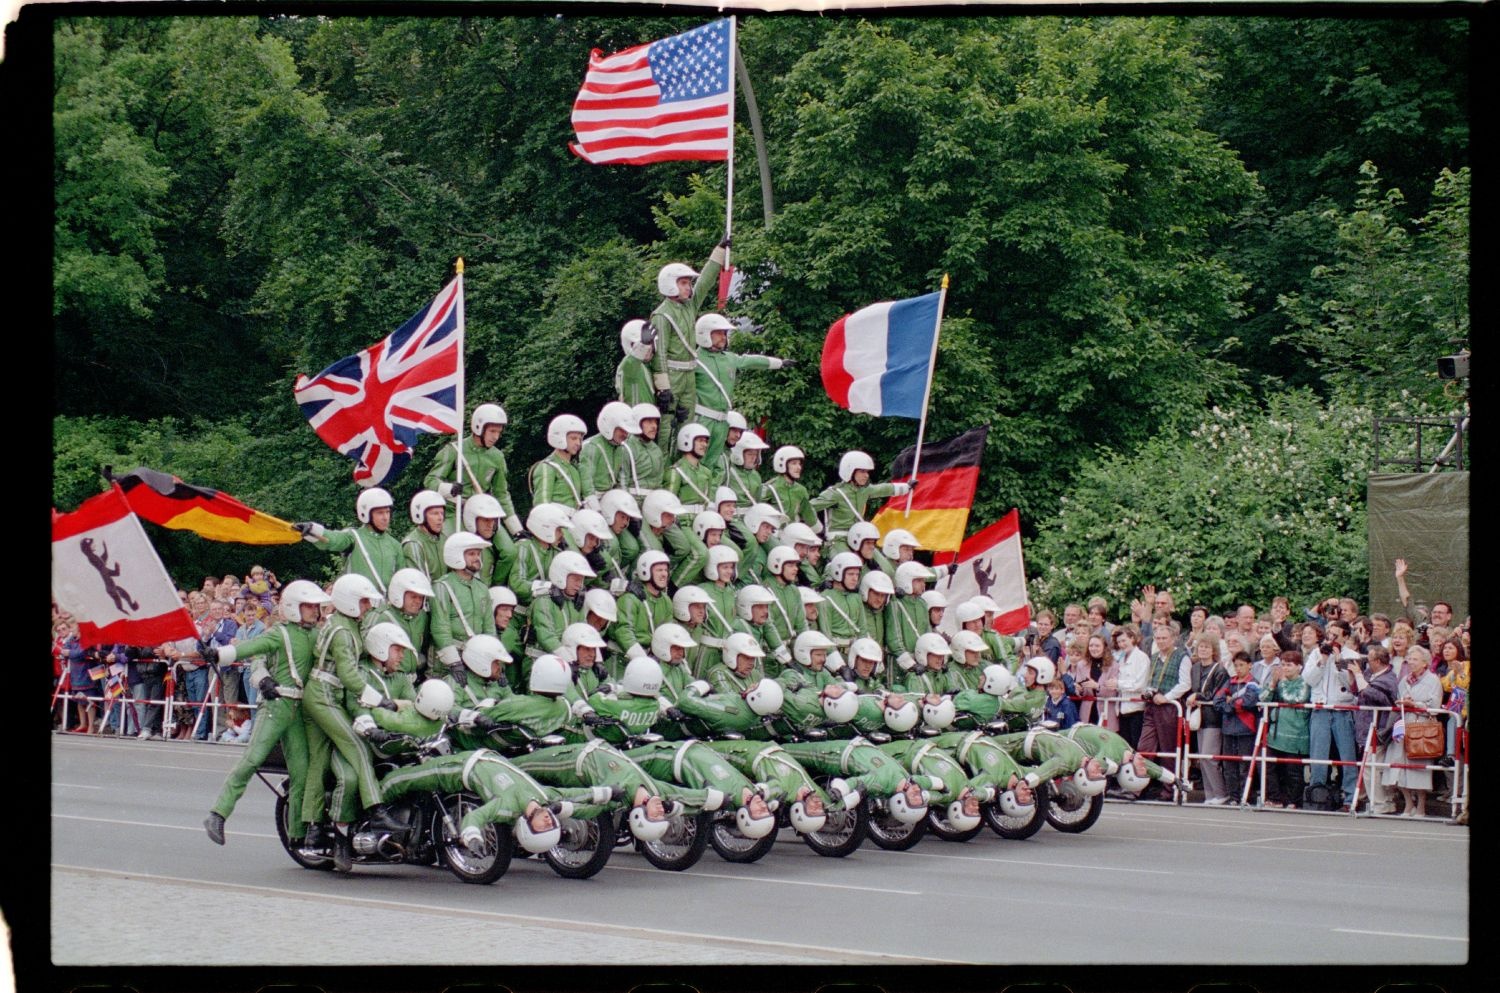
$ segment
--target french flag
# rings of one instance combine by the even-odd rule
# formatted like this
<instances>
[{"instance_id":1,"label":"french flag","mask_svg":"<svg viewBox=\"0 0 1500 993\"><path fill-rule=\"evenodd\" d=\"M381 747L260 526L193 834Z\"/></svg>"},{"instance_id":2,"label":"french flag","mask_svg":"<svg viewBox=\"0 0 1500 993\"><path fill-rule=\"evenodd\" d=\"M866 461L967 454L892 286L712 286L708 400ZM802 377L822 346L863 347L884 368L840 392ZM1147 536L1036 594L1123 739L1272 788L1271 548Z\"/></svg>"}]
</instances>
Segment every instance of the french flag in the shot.
<instances>
[{"instance_id":1,"label":"french flag","mask_svg":"<svg viewBox=\"0 0 1500 993\"><path fill-rule=\"evenodd\" d=\"M937 328L941 293L933 293L919 297L874 304L839 319L830 328L822 351L821 370L825 391L836 404L853 412L920 419Z\"/></svg>"}]
</instances>

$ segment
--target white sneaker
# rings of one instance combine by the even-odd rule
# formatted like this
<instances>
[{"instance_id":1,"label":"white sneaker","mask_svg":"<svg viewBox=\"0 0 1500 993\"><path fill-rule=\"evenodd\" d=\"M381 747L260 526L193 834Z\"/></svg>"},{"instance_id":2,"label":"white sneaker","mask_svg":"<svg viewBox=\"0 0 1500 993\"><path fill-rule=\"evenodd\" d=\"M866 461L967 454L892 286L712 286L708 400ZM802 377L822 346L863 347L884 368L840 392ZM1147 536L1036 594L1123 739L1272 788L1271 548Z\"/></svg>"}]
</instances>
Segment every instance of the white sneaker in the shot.
<instances>
[{"instance_id":1,"label":"white sneaker","mask_svg":"<svg viewBox=\"0 0 1500 993\"><path fill-rule=\"evenodd\" d=\"M141 740L145 740L151 738L151 733L149 730L143 729L135 736Z\"/></svg>"},{"instance_id":2,"label":"white sneaker","mask_svg":"<svg viewBox=\"0 0 1500 993\"><path fill-rule=\"evenodd\" d=\"M1204 801L1204 805L1214 805L1212 806L1224 805L1228 803L1228 797L1221 796L1219 797L1215 797Z\"/></svg>"}]
</instances>

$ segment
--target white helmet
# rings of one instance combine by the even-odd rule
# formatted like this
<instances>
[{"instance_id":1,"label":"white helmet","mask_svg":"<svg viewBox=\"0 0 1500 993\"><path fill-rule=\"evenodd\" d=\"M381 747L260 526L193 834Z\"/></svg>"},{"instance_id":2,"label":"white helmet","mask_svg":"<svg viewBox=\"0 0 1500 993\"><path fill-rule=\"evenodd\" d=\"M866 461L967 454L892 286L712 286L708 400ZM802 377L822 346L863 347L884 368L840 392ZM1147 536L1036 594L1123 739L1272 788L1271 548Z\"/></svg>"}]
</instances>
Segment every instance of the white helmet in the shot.
<instances>
[{"instance_id":1,"label":"white helmet","mask_svg":"<svg viewBox=\"0 0 1500 993\"><path fill-rule=\"evenodd\" d=\"M904 824L914 824L926 816L927 808L925 792L920 803L916 805L909 804L903 791L897 790L887 801L890 814L897 821Z\"/></svg>"},{"instance_id":2,"label":"white helmet","mask_svg":"<svg viewBox=\"0 0 1500 993\"><path fill-rule=\"evenodd\" d=\"M562 414L555 417L549 422L546 432L546 438L550 447L555 450L567 450L569 433L587 434L587 428L582 419L572 414Z\"/></svg>"},{"instance_id":3,"label":"white helmet","mask_svg":"<svg viewBox=\"0 0 1500 993\"><path fill-rule=\"evenodd\" d=\"M582 548L586 537L591 534L602 542L614 540L615 536L602 514L585 506L574 512L569 530L569 535L575 548Z\"/></svg>"},{"instance_id":4,"label":"white helmet","mask_svg":"<svg viewBox=\"0 0 1500 993\"><path fill-rule=\"evenodd\" d=\"M940 591L934 590L928 590L921 595L921 599L929 610L935 608L946 609L948 602L946 595Z\"/></svg>"},{"instance_id":5,"label":"white helmet","mask_svg":"<svg viewBox=\"0 0 1500 993\"><path fill-rule=\"evenodd\" d=\"M1121 788L1131 793L1141 793L1150 783L1150 777L1137 775L1131 761L1126 761L1121 763L1116 775L1116 779Z\"/></svg>"},{"instance_id":6,"label":"white helmet","mask_svg":"<svg viewBox=\"0 0 1500 993\"><path fill-rule=\"evenodd\" d=\"M821 632L815 629L799 633L794 641L793 656L797 662L805 666L811 666L811 652L817 650L830 650L835 647L835 643Z\"/></svg>"},{"instance_id":7,"label":"white helmet","mask_svg":"<svg viewBox=\"0 0 1500 993\"><path fill-rule=\"evenodd\" d=\"M1036 680L1038 685L1045 686L1054 681L1056 677L1056 666L1047 656L1036 656L1023 662L1022 668L1032 668L1036 673Z\"/></svg>"},{"instance_id":8,"label":"white helmet","mask_svg":"<svg viewBox=\"0 0 1500 993\"><path fill-rule=\"evenodd\" d=\"M616 600L606 589L597 588L584 591L585 612L594 614L609 623L614 624L618 619L618 610Z\"/></svg>"},{"instance_id":9,"label":"white helmet","mask_svg":"<svg viewBox=\"0 0 1500 993\"><path fill-rule=\"evenodd\" d=\"M1001 813L1009 817L1028 816L1034 808L1034 801L1023 804L1012 789L1006 789L1001 792L995 802Z\"/></svg>"},{"instance_id":10,"label":"white helmet","mask_svg":"<svg viewBox=\"0 0 1500 993\"><path fill-rule=\"evenodd\" d=\"M632 406L632 413L638 428L643 421L651 419L661 421L661 412L653 403L643 402Z\"/></svg>"},{"instance_id":11,"label":"white helmet","mask_svg":"<svg viewBox=\"0 0 1500 993\"><path fill-rule=\"evenodd\" d=\"M863 560L854 553L845 551L833 556L828 565L828 572L836 584L842 584L844 573L850 569L864 570Z\"/></svg>"},{"instance_id":12,"label":"white helmet","mask_svg":"<svg viewBox=\"0 0 1500 993\"><path fill-rule=\"evenodd\" d=\"M897 733L904 733L915 727L921 716L917 706L910 700L904 699L899 707L893 708L888 705L883 706L883 716L886 726L891 730Z\"/></svg>"},{"instance_id":13,"label":"white helmet","mask_svg":"<svg viewBox=\"0 0 1500 993\"><path fill-rule=\"evenodd\" d=\"M560 531L570 526L572 518L572 510L558 503L540 503L533 507L526 517L526 528L536 538L546 544L552 545L561 540Z\"/></svg>"},{"instance_id":14,"label":"white helmet","mask_svg":"<svg viewBox=\"0 0 1500 993\"><path fill-rule=\"evenodd\" d=\"M655 337L654 327L651 331L649 341L646 331L650 326L645 320L633 319L623 324L620 330L620 341L623 353L646 362L652 356Z\"/></svg>"},{"instance_id":15,"label":"white helmet","mask_svg":"<svg viewBox=\"0 0 1500 993\"><path fill-rule=\"evenodd\" d=\"M509 587L501 585L489 587L489 597L492 611L500 606L519 607L519 601L515 594Z\"/></svg>"},{"instance_id":16,"label":"white helmet","mask_svg":"<svg viewBox=\"0 0 1500 993\"><path fill-rule=\"evenodd\" d=\"M780 511L770 504L760 503L754 503L744 511L744 520L752 538L758 532L763 524L770 524L773 529L779 527L786 517Z\"/></svg>"},{"instance_id":17,"label":"white helmet","mask_svg":"<svg viewBox=\"0 0 1500 993\"><path fill-rule=\"evenodd\" d=\"M756 584L750 584L739 590L736 594L736 609L739 617L748 622L752 622L752 610L755 605L764 605L769 606L776 603L777 599L766 587Z\"/></svg>"},{"instance_id":18,"label":"white helmet","mask_svg":"<svg viewBox=\"0 0 1500 993\"><path fill-rule=\"evenodd\" d=\"M895 588L904 594L911 595L913 591L913 584L916 579L921 579L929 583L935 580L935 573L927 566L915 561L908 561L897 566L895 573Z\"/></svg>"},{"instance_id":19,"label":"white helmet","mask_svg":"<svg viewBox=\"0 0 1500 993\"><path fill-rule=\"evenodd\" d=\"M445 507L445 501L436 491L424 489L414 494L409 505L409 515L413 525L420 525L424 523L426 510L436 507Z\"/></svg>"},{"instance_id":20,"label":"white helmet","mask_svg":"<svg viewBox=\"0 0 1500 993\"><path fill-rule=\"evenodd\" d=\"M748 451L760 451L767 450L770 446L757 435L747 429L731 450L730 456L732 465L744 467L744 454Z\"/></svg>"},{"instance_id":21,"label":"white helmet","mask_svg":"<svg viewBox=\"0 0 1500 993\"><path fill-rule=\"evenodd\" d=\"M362 523L366 524L370 522L372 511L376 509L393 507L393 499L388 491L379 487L373 487L360 493L356 501L356 517Z\"/></svg>"},{"instance_id":22,"label":"white helmet","mask_svg":"<svg viewBox=\"0 0 1500 993\"><path fill-rule=\"evenodd\" d=\"M765 654L754 635L743 632L734 632L724 639L723 656L725 663L731 666L736 664L739 656L748 656L758 660L763 658Z\"/></svg>"},{"instance_id":23,"label":"white helmet","mask_svg":"<svg viewBox=\"0 0 1500 993\"><path fill-rule=\"evenodd\" d=\"M714 530L724 531L727 525L721 514L711 510L706 510L695 515L693 521L693 529L696 536L701 540L706 542L707 531Z\"/></svg>"},{"instance_id":24,"label":"white helmet","mask_svg":"<svg viewBox=\"0 0 1500 993\"><path fill-rule=\"evenodd\" d=\"M719 566L726 563L738 565L740 558L738 551L731 545L719 544L708 550L708 556L703 570L706 578L711 582L719 581Z\"/></svg>"},{"instance_id":25,"label":"white helmet","mask_svg":"<svg viewBox=\"0 0 1500 993\"><path fill-rule=\"evenodd\" d=\"M959 604L955 610L956 621L961 625L977 620L984 620L984 609L971 599Z\"/></svg>"},{"instance_id":26,"label":"white helmet","mask_svg":"<svg viewBox=\"0 0 1500 993\"><path fill-rule=\"evenodd\" d=\"M1016 685L1016 680L1014 676L1003 664L991 664L984 668L981 689L985 693L998 697L1004 696L1013 690Z\"/></svg>"},{"instance_id":27,"label":"white helmet","mask_svg":"<svg viewBox=\"0 0 1500 993\"><path fill-rule=\"evenodd\" d=\"M304 604L320 605L331 602L331 598L316 584L308 580L295 580L285 586L281 591L280 608L282 618L291 623L301 623L300 607Z\"/></svg>"},{"instance_id":28,"label":"white helmet","mask_svg":"<svg viewBox=\"0 0 1500 993\"><path fill-rule=\"evenodd\" d=\"M491 676L493 663L498 661L505 665L513 661L513 657L497 637L486 634L476 634L468 639L462 650L462 659L467 668L478 676L488 680Z\"/></svg>"},{"instance_id":29,"label":"white helmet","mask_svg":"<svg viewBox=\"0 0 1500 993\"><path fill-rule=\"evenodd\" d=\"M783 527L780 537L781 541L790 545L806 545L816 547L821 546L822 542L815 532L807 525L799 521L793 521Z\"/></svg>"},{"instance_id":30,"label":"white helmet","mask_svg":"<svg viewBox=\"0 0 1500 993\"><path fill-rule=\"evenodd\" d=\"M659 697L664 678L661 666L655 659L648 656L642 656L631 660L626 667L621 680L621 687L624 692L637 697Z\"/></svg>"},{"instance_id":31,"label":"white helmet","mask_svg":"<svg viewBox=\"0 0 1500 993\"><path fill-rule=\"evenodd\" d=\"M805 586L798 586L797 588L802 605L805 607L810 604L821 604L827 599L811 587Z\"/></svg>"},{"instance_id":32,"label":"white helmet","mask_svg":"<svg viewBox=\"0 0 1500 993\"><path fill-rule=\"evenodd\" d=\"M873 569L865 573L860 582L859 591L862 598L866 598L871 591L889 596L894 594L895 589L890 577L881 571Z\"/></svg>"},{"instance_id":33,"label":"white helmet","mask_svg":"<svg viewBox=\"0 0 1500 993\"><path fill-rule=\"evenodd\" d=\"M678 431L676 447L678 452L685 453L692 452L695 439L700 437L706 439L711 437L709 430L704 426L696 422L690 422L683 425Z\"/></svg>"},{"instance_id":34,"label":"white helmet","mask_svg":"<svg viewBox=\"0 0 1500 993\"><path fill-rule=\"evenodd\" d=\"M547 654L538 657L533 661L529 680L529 690L530 694L553 695L561 695L571 684L571 673L567 665L555 655Z\"/></svg>"},{"instance_id":35,"label":"white helmet","mask_svg":"<svg viewBox=\"0 0 1500 993\"><path fill-rule=\"evenodd\" d=\"M753 817L748 808L742 806L737 809L735 815L737 828L744 837L754 840L763 838L772 832L776 826L776 814L768 810L760 817Z\"/></svg>"},{"instance_id":36,"label":"white helmet","mask_svg":"<svg viewBox=\"0 0 1500 993\"><path fill-rule=\"evenodd\" d=\"M721 485L716 488L713 501L711 506L717 508L726 503L736 504L738 500L737 495L732 488L725 485Z\"/></svg>"},{"instance_id":37,"label":"white helmet","mask_svg":"<svg viewBox=\"0 0 1500 993\"><path fill-rule=\"evenodd\" d=\"M677 517L681 517L685 509L675 494L668 490L658 489L647 494L642 505L645 522L652 527L663 527L663 515L669 513Z\"/></svg>"},{"instance_id":38,"label":"white helmet","mask_svg":"<svg viewBox=\"0 0 1500 993\"><path fill-rule=\"evenodd\" d=\"M838 473L842 482L851 482L856 470L863 469L873 473L875 469L873 459L866 453L858 450L847 452L841 457Z\"/></svg>"},{"instance_id":39,"label":"white helmet","mask_svg":"<svg viewBox=\"0 0 1500 993\"><path fill-rule=\"evenodd\" d=\"M660 661L671 660L671 647L693 648L697 644L686 629L677 623L667 622L657 626L651 637L651 654Z\"/></svg>"},{"instance_id":40,"label":"white helmet","mask_svg":"<svg viewBox=\"0 0 1500 993\"><path fill-rule=\"evenodd\" d=\"M789 811L789 819L792 827L799 834L809 834L821 831L826 824L826 814L810 815L806 812L805 802L801 800L792 801Z\"/></svg>"},{"instance_id":41,"label":"white helmet","mask_svg":"<svg viewBox=\"0 0 1500 993\"><path fill-rule=\"evenodd\" d=\"M967 831L978 827L981 822L979 816L966 814L963 810L963 801L953 801L947 806L946 817L950 828L959 831Z\"/></svg>"},{"instance_id":42,"label":"white helmet","mask_svg":"<svg viewBox=\"0 0 1500 993\"><path fill-rule=\"evenodd\" d=\"M631 808L627 820L632 835L639 840L648 843L660 840L666 833L670 826L670 819L664 819L655 822L649 818L646 813L645 804Z\"/></svg>"},{"instance_id":43,"label":"white helmet","mask_svg":"<svg viewBox=\"0 0 1500 993\"><path fill-rule=\"evenodd\" d=\"M611 489L600 496L601 513L607 525L612 525L616 514L623 513L631 520L642 520L642 513L640 507L634 496L625 490Z\"/></svg>"},{"instance_id":44,"label":"white helmet","mask_svg":"<svg viewBox=\"0 0 1500 993\"><path fill-rule=\"evenodd\" d=\"M870 540L878 543L880 539L880 534L877 526L862 520L852 524L845 537L846 542L850 550L857 553L865 541Z\"/></svg>"},{"instance_id":45,"label":"white helmet","mask_svg":"<svg viewBox=\"0 0 1500 993\"><path fill-rule=\"evenodd\" d=\"M387 621L373 625L365 635L363 640L366 653L379 662L386 662L390 656L390 650L393 645L399 645L409 651L415 651L410 638L399 624Z\"/></svg>"},{"instance_id":46,"label":"white helmet","mask_svg":"<svg viewBox=\"0 0 1500 993\"><path fill-rule=\"evenodd\" d=\"M1097 779L1088 775L1087 767L1088 763L1083 764L1070 777L1071 784L1086 797L1091 797L1103 793L1107 786L1107 778L1102 773Z\"/></svg>"},{"instance_id":47,"label":"white helmet","mask_svg":"<svg viewBox=\"0 0 1500 993\"><path fill-rule=\"evenodd\" d=\"M496 498L488 494L477 494L463 502L463 522L464 530L477 532L477 521L482 518L499 520L505 516L503 509Z\"/></svg>"},{"instance_id":48,"label":"white helmet","mask_svg":"<svg viewBox=\"0 0 1500 993\"><path fill-rule=\"evenodd\" d=\"M620 401L610 401L603 406L597 416L596 423L599 432L608 441L613 441L615 429L623 429L629 434L640 434L640 429L631 406Z\"/></svg>"},{"instance_id":49,"label":"white helmet","mask_svg":"<svg viewBox=\"0 0 1500 993\"><path fill-rule=\"evenodd\" d=\"M787 470L787 463L792 460L805 460L805 453L797 446L785 445L777 448L772 457L772 469L779 474L784 474Z\"/></svg>"},{"instance_id":50,"label":"white helmet","mask_svg":"<svg viewBox=\"0 0 1500 993\"><path fill-rule=\"evenodd\" d=\"M982 593L971 598L971 601L980 605L986 613L999 613L1001 609L997 602L992 598Z\"/></svg>"},{"instance_id":51,"label":"white helmet","mask_svg":"<svg viewBox=\"0 0 1500 993\"><path fill-rule=\"evenodd\" d=\"M937 632L929 632L919 636L916 640L913 650L913 654L922 666L927 664L929 655L935 655L946 658L952 654L951 649L943 635Z\"/></svg>"},{"instance_id":52,"label":"white helmet","mask_svg":"<svg viewBox=\"0 0 1500 993\"><path fill-rule=\"evenodd\" d=\"M952 697L945 695L936 703L924 702L922 710L924 723L929 727L939 730L945 730L952 725L956 717L956 707Z\"/></svg>"},{"instance_id":53,"label":"white helmet","mask_svg":"<svg viewBox=\"0 0 1500 993\"><path fill-rule=\"evenodd\" d=\"M544 831L538 832L532 829L527 818L524 814L516 818L513 824L513 831L516 842L522 849L532 854L540 854L548 851L560 843L562 836L561 822L556 813L552 814L553 827Z\"/></svg>"},{"instance_id":54,"label":"white helmet","mask_svg":"<svg viewBox=\"0 0 1500 993\"><path fill-rule=\"evenodd\" d=\"M697 345L701 348L712 348L712 332L716 330L725 332L726 336L733 329L733 325L722 315L715 313L710 313L699 316L694 327L694 334Z\"/></svg>"},{"instance_id":55,"label":"white helmet","mask_svg":"<svg viewBox=\"0 0 1500 993\"><path fill-rule=\"evenodd\" d=\"M443 559L446 566L453 570L463 571L467 568L465 560L467 551L473 549L484 549L490 547L490 542L469 531L459 531L447 538L443 546Z\"/></svg>"},{"instance_id":56,"label":"white helmet","mask_svg":"<svg viewBox=\"0 0 1500 993\"><path fill-rule=\"evenodd\" d=\"M725 422L730 430L737 430L744 431L748 430L748 423L745 418L740 412L731 409L725 413Z\"/></svg>"},{"instance_id":57,"label":"white helmet","mask_svg":"<svg viewBox=\"0 0 1500 993\"><path fill-rule=\"evenodd\" d=\"M776 546L767 555L767 569L770 574L780 578L785 567L789 563L800 563L800 557L793 548L786 546Z\"/></svg>"},{"instance_id":58,"label":"white helmet","mask_svg":"<svg viewBox=\"0 0 1500 993\"><path fill-rule=\"evenodd\" d=\"M954 634L951 643L951 647L954 653L962 659L965 653L971 651L986 654L990 652L990 646L981 636L974 632L966 630L960 630Z\"/></svg>"},{"instance_id":59,"label":"white helmet","mask_svg":"<svg viewBox=\"0 0 1500 993\"><path fill-rule=\"evenodd\" d=\"M439 720L447 716L455 706L455 697L453 689L442 679L427 679L418 687L414 704L415 710L421 715L431 720Z\"/></svg>"},{"instance_id":60,"label":"white helmet","mask_svg":"<svg viewBox=\"0 0 1500 993\"><path fill-rule=\"evenodd\" d=\"M679 278L687 277L696 279L699 274L686 264L678 263L671 263L662 267L658 272L657 281L658 290L661 295L667 297L674 297L678 296L677 282Z\"/></svg>"},{"instance_id":61,"label":"white helmet","mask_svg":"<svg viewBox=\"0 0 1500 993\"><path fill-rule=\"evenodd\" d=\"M704 590L695 585L686 585L678 588L672 599L674 617L680 622L687 623L690 619L689 605L696 603L707 605L713 602Z\"/></svg>"},{"instance_id":62,"label":"white helmet","mask_svg":"<svg viewBox=\"0 0 1500 993\"><path fill-rule=\"evenodd\" d=\"M881 646L875 639L868 637L861 637L853 640L849 647L848 654L848 660L851 666L860 658L871 659L876 663L874 673L879 675L883 670L883 650Z\"/></svg>"},{"instance_id":63,"label":"white helmet","mask_svg":"<svg viewBox=\"0 0 1500 993\"><path fill-rule=\"evenodd\" d=\"M487 425L494 424L502 426L508 425L508 416L501 405L491 403L477 405L471 417L471 433L477 436L482 435Z\"/></svg>"},{"instance_id":64,"label":"white helmet","mask_svg":"<svg viewBox=\"0 0 1500 993\"><path fill-rule=\"evenodd\" d=\"M578 647L591 647L597 650L606 648L606 642L594 626L585 622L575 622L567 626L564 630L561 637L561 647L575 652Z\"/></svg>"},{"instance_id":65,"label":"white helmet","mask_svg":"<svg viewBox=\"0 0 1500 993\"><path fill-rule=\"evenodd\" d=\"M762 678L758 683L747 690L744 695L745 702L756 715L764 717L780 712L784 701L784 690L778 682L769 678Z\"/></svg>"},{"instance_id":66,"label":"white helmet","mask_svg":"<svg viewBox=\"0 0 1500 993\"><path fill-rule=\"evenodd\" d=\"M847 689L836 698L820 691L820 699L825 718L828 722L840 724L850 722L858 712L859 703L857 694Z\"/></svg>"},{"instance_id":67,"label":"white helmet","mask_svg":"<svg viewBox=\"0 0 1500 993\"><path fill-rule=\"evenodd\" d=\"M427 578L419 569L407 567L395 571L388 586L387 601L399 610L404 607L405 593L414 592L429 598L435 595L434 591Z\"/></svg>"},{"instance_id":68,"label":"white helmet","mask_svg":"<svg viewBox=\"0 0 1500 993\"><path fill-rule=\"evenodd\" d=\"M380 592L368 578L357 573L350 573L338 578L333 584L331 590L331 599L336 611L346 616L357 619L361 614L360 603L367 600L377 603L382 599Z\"/></svg>"},{"instance_id":69,"label":"white helmet","mask_svg":"<svg viewBox=\"0 0 1500 993\"><path fill-rule=\"evenodd\" d=\"M664 564L670 566L670 559L664 552L657 550L646 550L641 553L635 562L634 574L637 580L644 584L650 583L652 570L657 564Z\"/></svg>"},{"instance_id":70,"label":"white helmet","mask_svg":"<svg viewBox=\"0 0 1500 993\"><path fill-rule=\"evenodd\" d=\"M921 548L920 543L912 533L904 529L896 528L885 534L882 544L882 550L886 557L894 561L899 557L901 547Z\"/></svg>"}]
</instances>

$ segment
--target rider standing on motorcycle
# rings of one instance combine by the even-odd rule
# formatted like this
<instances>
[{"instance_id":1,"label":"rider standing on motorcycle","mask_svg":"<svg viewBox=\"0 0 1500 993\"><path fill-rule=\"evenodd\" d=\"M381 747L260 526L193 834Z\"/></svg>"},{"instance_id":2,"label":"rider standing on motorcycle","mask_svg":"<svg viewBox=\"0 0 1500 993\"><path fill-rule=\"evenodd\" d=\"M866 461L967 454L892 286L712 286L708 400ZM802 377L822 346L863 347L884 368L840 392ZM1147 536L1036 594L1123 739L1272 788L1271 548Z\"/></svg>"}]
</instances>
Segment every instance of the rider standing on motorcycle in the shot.
<instances>
[{"instance_id":1,"label":"rider standing on motorcycle","mask_svg":"<svg viewBox=\"0 0 1500 993\"><path fill-rule=\"evenodd\" d=\"M250 678L259 690L261 701L248 746L227 778L204 824L211 841L224 845L224 822L232 813L250 778L280 740L290 780L288 799L290 844L301 846L306 826L301 815L307 764L307 740L302 718L301 701L304 683L311 673L315 630L320 622L320 606L331 599L309 580L296 580L283 589L279 608L285 623L260 636L237 645L209 646L203 655L207 662L229 663L239 658L265 657L251 672Z\"/></svg>"}]
</instances>

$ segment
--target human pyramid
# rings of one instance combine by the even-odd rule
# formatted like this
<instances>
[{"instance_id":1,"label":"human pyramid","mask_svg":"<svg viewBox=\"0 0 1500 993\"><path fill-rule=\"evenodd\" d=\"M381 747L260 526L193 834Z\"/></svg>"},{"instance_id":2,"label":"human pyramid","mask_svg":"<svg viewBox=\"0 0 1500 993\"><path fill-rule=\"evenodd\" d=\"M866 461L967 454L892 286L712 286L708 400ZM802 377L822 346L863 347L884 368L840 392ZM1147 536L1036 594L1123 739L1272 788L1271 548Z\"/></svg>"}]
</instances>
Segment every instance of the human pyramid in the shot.
<instances>
[{"instance_id":1,"label":"human pyramid","mask_svg":"<svg viewBox=\"0 0 1500 993\"><path fill-rule=\"evenodd\" d=\"M944 837L971 838L986 823L1009 837L1033 833L1047 802L1097 807L1109 776L1131 792L1173 777L1109 730L1085 723L1058 734L1041 725L1055 664L1045 656L1019 659L1016 641L993 630L999 606L985 595L955 605L931 587L943 572L917 560L918 539L900 528L883 535L864 518L872 499L905 494L915 483L871 483L872 457L854 450L840 458L837 483L813 497L804 482L805 453L791 444L777 448L762 479L763 443L732 405L739 372L790 367L790 360L727 351L730 321L701 309L725 258L726 238L699 273L682 264L665 265L657 278L662 301L650 318L623 326L616 398L599 410L593 437L575 414L558 414L546 427L551 453L526 473L533 504L522 525L499 442L508 418L498 403L477 405L467 438L447 444L408 507L412 528L399 541L392 532L394 497L377 487L358 495L353 528L298 523L306 540L346 560L329 594L307 579L288 583L279 601L283 623L249 642L205 651L209 661L251 660L262 703L250 743L204 825L215 843L249 780L279 742L289 772L287 846L352 868L351 823L401 831L399 800L427 790L476 793L455 831L476 856L511 838L538 854L558 845L567 822L611 815L640 843L656 842L703 814L759 857L786 826L823 854L847 855L869 829L896 848L922 821ZM949 608L958 622L951 639L937 629Z\"/></svg>"}]
</instances>

